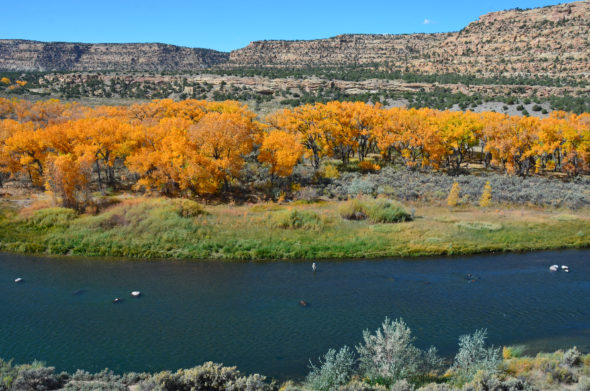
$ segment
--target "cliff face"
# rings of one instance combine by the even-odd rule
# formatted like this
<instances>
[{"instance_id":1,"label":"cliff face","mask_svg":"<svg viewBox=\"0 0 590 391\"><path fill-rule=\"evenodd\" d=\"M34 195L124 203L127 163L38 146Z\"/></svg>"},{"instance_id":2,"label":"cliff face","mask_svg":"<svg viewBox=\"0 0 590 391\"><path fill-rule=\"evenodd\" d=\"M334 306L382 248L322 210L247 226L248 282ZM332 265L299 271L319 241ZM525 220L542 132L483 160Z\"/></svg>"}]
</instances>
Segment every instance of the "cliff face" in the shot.
<instances>
[{"instance_id":1,"label":"cliff face","mask_svg":"<svg viewBox=\"0 0 590 391\"><path fill-rule=\"evenodd\" d=\"M49 43L21 40L0 40L0 69L30 71L92 71L101 70L138 71L187 70L208 67L227 61L228 53L218 52L213 50L182 47L155 43L143 44L100 44L66 43L53 42Z\"/></svg>"},{"instance_id":2,"label":"cliff face","mask_svg":"<svg viewBox=\"0 0 590 391\"><path fill-rule=\"evenodd\" d=\"M438 34L382 35L343 35L327 39L308 41L257 41L230 54L230 64L236 66L343 66L382 63L391 68L421 73L512 74L524 73L554 75L577 75L588 74L590 54L590 0L528 10L515 10L496 12L485 15L459 32Z\"/></svg>"},{"instance_id":3,"label":"cliff face","mask_svg":"<svg viewBox=\"0 0 590 391\"><path fill-rule=\"evenodd\" d=\"M486 14L459 32L438 34L380 35L342 35L327 39L304 41L259 41L229 53L159 44L99 44L47 43L17 40L0 40L0 69L16 70L75 71L115 70L122 71L182 71L219 65L226 67L248 67L252 66L293 67L307 66L322 67L350 66L368 64L382 64L383 68L420 73L457 73L484 76L492 74L516 75L521 74L560 76L588 76L590 65L590 0L528 10L513 10Z\"/></svg>"}]
</instances>

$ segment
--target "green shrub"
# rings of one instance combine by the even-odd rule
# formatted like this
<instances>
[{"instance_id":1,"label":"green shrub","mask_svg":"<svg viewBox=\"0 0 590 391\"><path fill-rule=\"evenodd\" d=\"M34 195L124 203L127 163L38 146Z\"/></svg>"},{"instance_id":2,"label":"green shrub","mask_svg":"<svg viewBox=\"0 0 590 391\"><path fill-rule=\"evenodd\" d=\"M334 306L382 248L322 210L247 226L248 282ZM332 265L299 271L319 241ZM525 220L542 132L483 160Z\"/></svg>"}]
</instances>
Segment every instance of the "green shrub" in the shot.
<instances>
[{"instance_id":1,"label":"green shrub","mask_svg":"<svg viewBox=\"0 0 590 391\"><path fill-rule=\"evenodd\" d=\"M516 345L518 346L507 346L502 349L502 355L504 359L518 358L522 357L525 347L521 345Z\"/></svg>"},{"instance_id":2,"label":"green shrub","mask_svg":"<svg viewBox=\"0 0 590 391\"><path fill-rule=\"evenodd\" d=\"M178 209L178 213L181 217L185 217L189 218L196 217L202 215L207 215L208 213L203 206L195 201L187 199L175 199L174 202Z\"/></svg>"},{"instance_id":3,"label":"green shrub","mask_svg":"<svg viewBox=\"0 0 590 391\"><path fill-rule=\"evenodd\" d=\"M324 227L324 221L321 216L314 212L295 210L285 210L276 212L271 215L271 225L274 227L284 229L295 229L320 230Z\"/></svg>"},{"instance_id":4,"label":"green shrub","mask_svg":"<svg viewBox=\"0 0 590 391\"><path fill-rule=\"evenodd\" d=\"M2 391L11 389L11 386L18 373L17 368L13 367L11 361L5 361L0 358L0 389Z\"/></svg>"},{"instance_id":5,"label":"green shrub","mask_svg":"<svg viewBox=\"0 0 590 391\"><path fill-rule=\"evenodd\" d=\"M382 199L358 198L354 198L340 205L339 210L341 217L350 220L363 220L368 218L375 223L392 223L412 220L411 214L407 212L401 204L390 200Z\"/></svg>"},{"instance_id":6,"label":"green shrub","mask_svg":"<svg viewBox=\"0 0 590 391\"><path fill-rule=\"evenodd\" d=\"M365 206L364 202L357 198L355 198L341 204L339 207L339 212L342 218L350 220L363 220L368 217Z\"/></svg>"},{"instance_id":7,"label":"green shrub","mask_svg":"<svg viewBox=\"0 0 590 391\"><path fill-rule=\"evenodd\" d=\"M376 223L391 223L407 221L411 221L412 219L410 214L405 210L401 204L388 200L382 199L378 199L368 203L367 210L370 220Z\"/></svg>"},{"instance_id":8,"label":"green shrub","mask_svg":"<svg viewBox=\"0 0 590 391\"><path fill-rule=\"evenodd\" d=\"M71 209L59 207L51 208L38 210L32 213L34 214L27 218L27 223L37 229L46 229L54 227L68 227L70 223L77 215L75 211Z\"/></svg>"}]
</instances>

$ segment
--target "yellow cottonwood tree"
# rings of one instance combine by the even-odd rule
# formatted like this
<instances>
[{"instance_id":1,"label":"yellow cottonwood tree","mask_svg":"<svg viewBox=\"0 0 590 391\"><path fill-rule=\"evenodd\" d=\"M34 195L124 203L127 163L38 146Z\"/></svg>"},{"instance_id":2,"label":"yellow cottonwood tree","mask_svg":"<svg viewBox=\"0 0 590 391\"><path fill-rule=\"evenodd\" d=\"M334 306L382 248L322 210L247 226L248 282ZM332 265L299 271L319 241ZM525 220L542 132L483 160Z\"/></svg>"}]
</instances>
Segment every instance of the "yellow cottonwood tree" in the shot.
<instances>
[{"instance_id":1,"label":"yellow cottonwood tree","mask_svg":"<svg viewBox=\"0 0 590 391\"><path fill-rule=\"evenodd\" d=\"M279 130L272 130L265 134L259 150L258 160L263 163L270 165L270 170L271 174L281 177L287 177L291 175L295 166L301 158L303 154L303 146L298 135Z\"/></svg>"}]
</instances>

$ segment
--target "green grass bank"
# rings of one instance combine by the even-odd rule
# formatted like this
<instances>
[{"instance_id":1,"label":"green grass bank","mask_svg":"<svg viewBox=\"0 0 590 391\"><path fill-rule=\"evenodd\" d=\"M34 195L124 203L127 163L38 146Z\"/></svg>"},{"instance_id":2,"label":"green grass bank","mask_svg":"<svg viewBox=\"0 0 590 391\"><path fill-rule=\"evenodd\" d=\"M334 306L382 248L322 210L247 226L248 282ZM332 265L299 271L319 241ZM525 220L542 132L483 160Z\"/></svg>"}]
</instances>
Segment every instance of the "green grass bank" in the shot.
<instances>
[{"instance_id":1,"label":"green grass bank","mask_svg":"<svg viewBox=\"0 0 590 391\"><path fill-rule=\"evenodd\" d=\"M365 199L361 201L277 204L273 203L238 206L224 205L204 206L188 200L157 198L134 198L121 201L97 215L78 215L72 210L60 208L26 209L18 210L4 206L0 224L0 250L19 253L140 258L207 259L218 260L340 259L412 256L471 254L488 252L525 251L566 248L590 247L590 214L588 210L578 210L575 215L563 210L502 207L498 208L424 206L416 205L410 207L387 201Z\"/></svg>"}]
</instances>

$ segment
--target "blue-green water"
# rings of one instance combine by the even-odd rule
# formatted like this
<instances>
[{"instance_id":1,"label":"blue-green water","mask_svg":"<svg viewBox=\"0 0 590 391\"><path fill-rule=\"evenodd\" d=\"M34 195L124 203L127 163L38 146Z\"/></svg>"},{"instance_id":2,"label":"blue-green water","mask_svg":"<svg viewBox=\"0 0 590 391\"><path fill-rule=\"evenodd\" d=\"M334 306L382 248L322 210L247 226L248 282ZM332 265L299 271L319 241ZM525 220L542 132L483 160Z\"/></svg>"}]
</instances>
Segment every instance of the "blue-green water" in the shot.
<instances>
[{"instance_id":1,"label":"blue-green water","mask_svg":"<svg viewBox=\"0 0 590 391\"><path fill-rule=\"evenodd\" d=\"M307 371L308 359L315 359L332 347L359 343L363 329L376 329L385 317L403 317L412 329L420 346L437 345L443 354L451 356L455 353L458 336L482 328L488 328L491 344L528 344L532 350L553 350L574 345L590 352L590 250L467 257L318 263L318 272L312 273L310 262L240 263L107 261L92 259L52 259L0 254L0 358L14 358L17 363L41 360L62 370L84 369L94 371L107 367L116 371L154 371L193 366L209 360L237 366L244 372L256 372L280 378L303 376ZM570 265L571 273L551 273L548 268L553 263ZM128 293L138 289L144 294L135 300ZM121 304L111 304L114 297L125 298ZM15 277L24 277L24 283L14 284ZM309 302L307 307L299 306L300 299ZM464 277L472 273L475 283Z\"/></svg>"}]
</instances>

